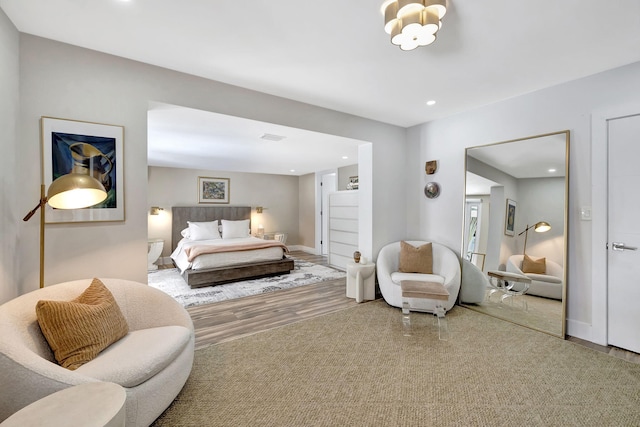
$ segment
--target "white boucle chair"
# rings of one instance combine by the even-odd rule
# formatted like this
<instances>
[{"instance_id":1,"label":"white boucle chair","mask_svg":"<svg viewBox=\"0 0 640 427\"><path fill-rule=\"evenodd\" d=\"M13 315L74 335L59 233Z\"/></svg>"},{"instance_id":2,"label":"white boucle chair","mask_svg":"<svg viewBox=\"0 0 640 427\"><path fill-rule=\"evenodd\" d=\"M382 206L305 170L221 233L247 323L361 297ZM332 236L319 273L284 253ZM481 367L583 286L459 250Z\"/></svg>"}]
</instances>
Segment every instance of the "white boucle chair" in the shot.
<instances>
[{"instance_id":1,"label":"white boucle chair","mask_svg":"<svg viewBox=\"0 0 640 427\"><path fill-rule=\"evenodd\" d=\"M194 335L193 324L188 313L179 303L165 293L141 283L119 279L100 279L108 289L109 288L128 323L130 333L103 351L93 360L72 371L58 365L48 344L41 332L36 317L35 306L39 299L70 301L83 292L91 283L91 279L81 280L53 285L25 294L0 306L0 422L27 405L57 391L80 384L99 381L117 383L126 389L126 426L148 426L170 405L184 385L192 369L194 353Z\"/></svg>"},{"instance_id":2,"label":"white boucle chair","mask_svg":"<svg viewBox=\"0 0 640 427\"><path fill-rule=\"evenodd\" d=\"M508 258L506 271L509 272L527 276L531 279L531 283L526 293L530 295L538 296L560 300L563 298L563 278L564 274L563 267L549 259L545 259L545 264L546 270L544 274L525 273L521 270L524 257L524 255L513 255ZM534 261L539 258L533 257Z\"/></svg>"},{"instance_id":3,"label":"white boucle chair","mask_svg":"<svg viewBox=\"0 0 640 427\"><path fill-rule=\"evenodd\" d=\"M461 275L460 263L455 253L444 245L432 242L433 266L433 274L405 273L398 271L400 252L400 242L394 242L383 247L379 253L376 261L377 275L381 293L385 301L392 306L402 308L403 303L401 285L401 280L427 281L441 283L449 293L448 300L443 303L444 308L447 312L455 305L460 287ZM430 299L411 299L411 311L421 311L433 313L437 302ZM412 241L405 241L416 248L429 242L423 241Z\"/></svg>"}]
</instances>

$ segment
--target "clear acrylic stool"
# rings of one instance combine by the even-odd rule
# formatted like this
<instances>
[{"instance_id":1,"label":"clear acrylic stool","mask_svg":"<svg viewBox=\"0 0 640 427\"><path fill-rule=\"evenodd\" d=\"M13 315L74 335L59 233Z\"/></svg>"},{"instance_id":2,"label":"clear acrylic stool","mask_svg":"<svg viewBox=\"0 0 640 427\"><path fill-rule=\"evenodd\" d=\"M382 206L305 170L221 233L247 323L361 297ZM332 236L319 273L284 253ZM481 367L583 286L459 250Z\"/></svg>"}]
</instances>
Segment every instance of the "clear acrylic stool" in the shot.
<instances>
[{"instance_id":1,"label":"clear acrylic stool","mask_svg":"<svg viewBox=\"0 0 640 427\"><path fill-rule=\"evenodd\" d=\"M449 336L448 326L443 301L447 301L449 297L449 293L442 284L435 282L429 282L406 280L401 281L402 299L403 327L403 332L406 337L411 335L410 307L409 298L417 298L435 300L434 316L437 323L439 336L439 340L448 340Z\"/></svg>"}]
</instances>

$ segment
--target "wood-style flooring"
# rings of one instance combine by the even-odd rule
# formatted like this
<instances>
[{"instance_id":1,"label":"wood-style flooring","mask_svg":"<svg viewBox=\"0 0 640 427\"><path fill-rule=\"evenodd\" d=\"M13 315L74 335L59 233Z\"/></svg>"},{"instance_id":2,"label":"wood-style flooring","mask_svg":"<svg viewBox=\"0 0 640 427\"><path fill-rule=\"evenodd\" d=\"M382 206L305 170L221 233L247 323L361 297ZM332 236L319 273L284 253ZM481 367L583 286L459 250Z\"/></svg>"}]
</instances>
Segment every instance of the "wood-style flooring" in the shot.
<instances>
[{"instance_id":1,"label":"wood-style flooring","mask_svg":"<svg viewBox=\"0 0 640 427\"><path fill-rule=\"evenodd\" d=\"M300 287L210 304L187 308L194 323L196 339L196 349L205 347L209 345L234 339L317 316L333 312L357 305L354 299L346 298L346 278ZM568 341L591 348L634 363L640 363L640 354L609 346L603 346L569 336ZM299 251L292 251L291 256L318 264L327 266L327 258Z\"/></svg>"},{"instance_id":2,"label":"wood-style flooring","mask_svg":"<svg viewBox=\"0 0 640 427\"><path fill-rule=\"evenodd\" d=\"M187 308L194 323L196 339L196 349L270 329L357 305L354 299L346 297L346 279L344 278L269 293ZM327 266L326 257L317 256L300 251L294 251L290 254L296 258Z\"/></svg>"}]
</instances>

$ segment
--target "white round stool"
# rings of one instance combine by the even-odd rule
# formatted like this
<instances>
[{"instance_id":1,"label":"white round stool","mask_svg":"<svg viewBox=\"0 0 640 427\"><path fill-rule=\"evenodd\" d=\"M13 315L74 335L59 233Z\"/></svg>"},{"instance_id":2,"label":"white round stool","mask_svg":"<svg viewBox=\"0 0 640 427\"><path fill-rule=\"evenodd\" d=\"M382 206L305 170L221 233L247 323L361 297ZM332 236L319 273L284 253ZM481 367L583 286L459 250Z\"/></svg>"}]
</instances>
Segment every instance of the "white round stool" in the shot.
<instances>
[{"instance_id":1,"label":"white round stool","mask_svg":"<svg viewBox=\"0 0 640 427\"><path fill-rule=\"evenodd\" d=\"M346 264L347 270L347 277L346 296L350 298L355 298L357 302L361 302L364 300L375 300L375 263L369 263L365 264L361 263L356 263L352 261L348 261Z\"/></svg>"},{"instance_id":2,"label":"white round stool","mask_svg":"<svg viewBox=\"0 0 640 427\"><path fill-rule=\"evenodd\" d=\"M154 271L158 269L158 267L155 263L158 259L162 253L164 244L164 239L151 239L147 241L149 246L148 251L148 271Z\"/></svg>"},{"instance_id":3,"label":"white round stool","mask_svg":"<svg viewBox=\"0 0 640 427\"><path fill-rule=\"evenodd\" d=\"M102 382L92 382L70 387L54 393L34 402L15 413L0 424L3 427L20 427L29 426L64 427L72 425L87 427L121 427L125 425L125 409L126 393L124 388L114 383Z\"/></svg>"}]
</instances>

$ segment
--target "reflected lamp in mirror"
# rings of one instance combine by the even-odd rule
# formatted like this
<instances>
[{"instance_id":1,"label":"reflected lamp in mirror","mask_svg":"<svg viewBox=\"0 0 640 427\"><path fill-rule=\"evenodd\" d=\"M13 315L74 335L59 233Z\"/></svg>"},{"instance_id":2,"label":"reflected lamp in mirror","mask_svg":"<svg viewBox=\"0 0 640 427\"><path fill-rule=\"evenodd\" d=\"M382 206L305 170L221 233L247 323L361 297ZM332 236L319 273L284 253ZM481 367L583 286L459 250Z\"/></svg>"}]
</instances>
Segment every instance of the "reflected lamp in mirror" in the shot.
<instances>
[{"instance_id":1,"label":"reflected lamp in mirror","mask_svg":"<svg viewBox=\"0 0 640 427\"><path fill-rule=\"evenodd\" d=\"M261 206L257 206L256 208L256 212L257 214L261 214L263 213L263 209L265 209Z\"/></svg>"},{"instance_id":2,"label":"reflected lamp in mirror","mask_svg":"<svg viewBox=\"0 0 640 427\"><path fill-rule=\"evenodd\" d=\"M549 231L551 228L550 224L544 221L540 221L535 224L530 226L527 223L527 226L524 231L520 232L518 236L525 234L525 238L523 251L523 255L526 254L526 247L527 243L528 231L529 229L534 228L534 231L540 233Z\"/></svg>"},{"instance_id":3,"label":"reflected lamp in mirror","mask_svg":"<svg viewBox=\"0 0 640 427\"><path fill-rule=\"evenodd\" d=\"M150 210L150 215L160 215L161 211L165 210L164 209L160 207L153 206Z\"/></svg>"},{"instance_id":4,"label":"reflected lamp in mirror","mask_svg":"<svg viewBox=\"0 0 640 427\"><path fill-rule=\"evenodd\" d=\"M45 185L41 184L41 193L39 203L22 219L27 222L40 208L40 279L39 277L40 288L44 288L44 243L45 231L44 208L47 203L54 208L59 209L78 209L93 206L102 202L107 198L107 193L103 185L96 179L88 175L76 173L71 173L61 176L54 180L49 187L48 191L45 194Z\"/></svg>"}]
</instances>

